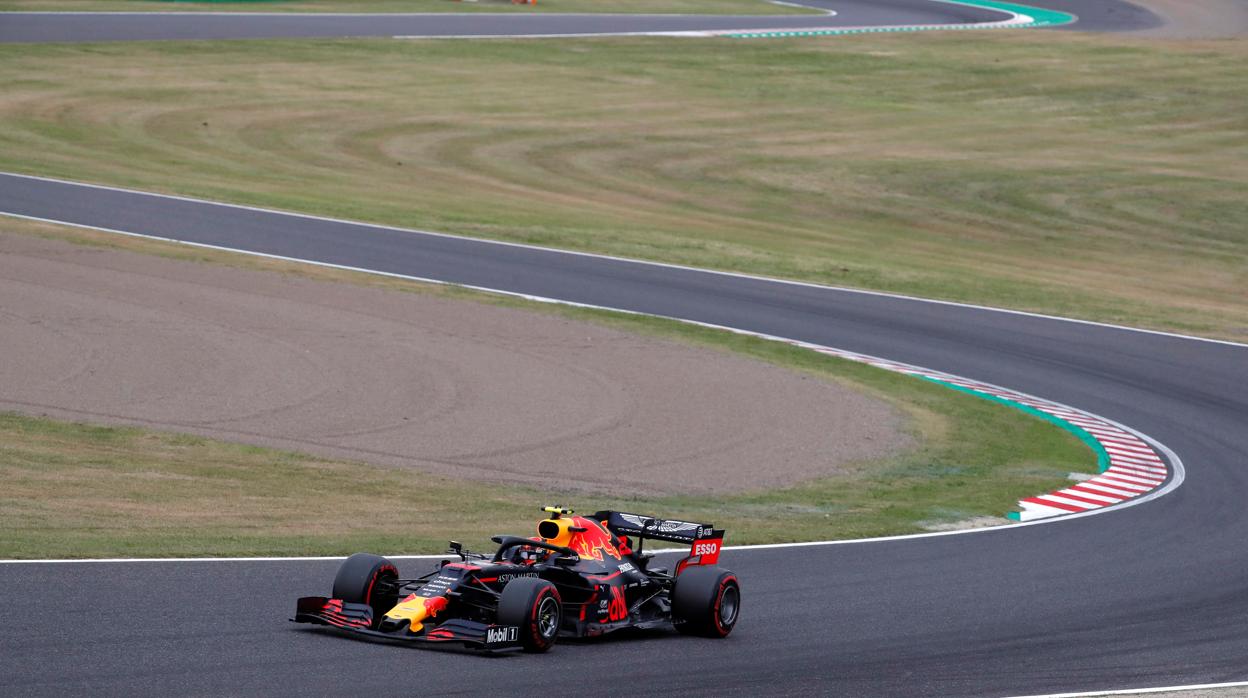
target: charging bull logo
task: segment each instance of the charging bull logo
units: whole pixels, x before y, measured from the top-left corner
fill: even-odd
[[[449,602],[447,597],[443,596],[434,598],[423,598],[423,607],[428,617],[433,617],[446,608]]]
[[[386,618],[392,620],[408,619],[410,632],[415,633],[420,631],[425,621],[435,616],[446,608],[449,602],[448,598],[444,596],[432,597],[423,597],[413,594],[407,597],[386,613]]]
[[[621,554],[614,544],[612,534],[597,522],[580,516],[574,518],[575,526],[585,530],[575,533],[569,546],[582,559],[594,559],[600,562],[604,561],[604,554],[618,560],[622,559]]]
[[[612,622],[624,620],[628,617],[628,607],[626,602],[624,589],[621,587],[610,587],[610,594],[611,598],[608,607],[608,620]]]

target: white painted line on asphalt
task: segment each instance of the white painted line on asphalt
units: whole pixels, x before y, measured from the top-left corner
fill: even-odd
[[[1151,485],[1147,483],[1138,483],[1125,479],[1121,479],[1116,476],[1112,476],[1102,475],[1087,482],[1094,484],[1100,484],[1121,489],[1136,490],[1142,492],[1151,489]]]
[[[1108,492],[1104,490],[1085,486],[1085,482],[1082,482],[1077,485],[1066,488],[1075,492],[1095,494],[1111,498],[1120,501],[1127,500],[1131,498],[1130,494]]]
[[[1122,497],[1132,497],[1141,492],[1112,484],[1109,484],[1094,478],[1094,479],[1082,482],[1079,486],[1085,488],[1091,489]]]
[[[784,0],[770,0],[770,3],[775,5],[807,9],[816,10],[828,16],[835,16],[839,13],[833,10],[809,5],[805,5],[794,2],[788,2]]]
[[[601,18],[660,18],[677,17],[700,18],[791,18],[795,15],[722,15],[699,13],[544,13],[527,15],[509,12],[467,12],[401,13],[287,12],[239,12],[217,11],[192,12],[186,11],[38,11],[0,10],[0,16],[109,16],[190,17],[213,16],[236,17],[285,17],[289,18],[328,17],[356,17],[361,18],[384,17],[411,17],[428,18],[451,17],[472,18],[495,17],[521,17],[525,16],[545,18],[556,17]],[[808,7],[819,11],[823,8]]]
[[[1112,468],[1124,468],[1146,473],[1166,475],[1164,465],[1157,460],[1141,460],[1127,459],[1120,456],[1110,455],[1110,462]]]
[[[1103,440],[1102,444],[1108,452],[1115,453],[1125,456],[1142,456],[1146,457],[1152,455],[1148,449],[1132,445],[1126,445],[1120,442],[1114,442],[1107,440]]]
[[[1144,481],[1144,484],[1152,484],[1164,481],[1167,476],[1166,471],[1144,471],[1136,469],[1132,466],[1114,465],[1101,474],[1106,475],[1121,475]]]
[[[973,0],[931,0],[935,2],[965,6],[1007,15],[1007,19],[992,21],[932,24],[839,26],[818,28],[814,27],[783,29],[784,28],[727,30],[716,33],[741,38],[771,38],[861,34],[868,33],[907,32],[933,30],[969,30],[1011,28],[1024,28],[1036,25],[1038,20],[1031,16],[1000,7],[980,3]],[[1079,20],[1076,15],[1065,13],[1074,21]]]
[[[1115,467],[1108,470],[1106,474],[1112,474],[1127,481],[1151,487],[1164,482],[1164,476],[1146,477],[1142,475]]]
[[[1041,494],[1034,497],[1042,501],[1049,500],[1070,506],[1074,506],[1084,510],[1095,508],[1101,506],[1107,506],[1104,504],[1091,504],[1088,502],[1070,498],[1062,495],[1062,490]]]
[[[571,38],[620,37],[682,37],[707,38],[743,32],[747,33],[761,31],[820,31],[828,28],[812,28],[810,29],[785,29],[767,30],[745,29],[695,30],[664,30],[642,31],[600,32],[578,32],[531,34],[527,33],[515,34],[419,34],[393,35],[394,39],[416,40],[423,39],[548,39]],[[837,12],[830,10],[825,10],[826,17],[836,16]],[[806,7],[792,3],[774,2],[795,7]]]
[[[1146,487],[1151,487],[1164,481],[1164,477],[1151,478],[1147,478],[1128,472],[1124,472],[1120,469],[1112,468],[1105,473],[1112,475],[1117,479],[1130,483]]]
[[[417,35],[395,35],[390,38],[406,40],[441,39],[460,39],[483,40],[493,39],[506,40],[537,39],[628,37],[681,37],[708,38],[716,36],[715,31],[703,30],[671,30],[667,31],[598,32],[530,34],[439,34]]]
[[[1164,465],[1157,460],[1134,461],[1124,458],[1120,455],[1111,454],[1110,459],[1111,467],[1116,468],[1127,468],[1139,471],[1148,472],[1160,472],[1164,475]]]
[[[1160,466],[1156,459],[1145,459],[1126,457],[1119,455],[1111,455],[1110,458],[1111,463],[1117,466],[1134,468],[1147,471],[1160,472],[1164,473],[1164,467]]]
[[[1157,466],[1155,454],[1149,453],[1120,453],[1110,453],[1111,460],[1131,463],[1149,466]]]
[[[1128,443],[1123,441],[1122,434],[1115,437],[1097,437],[1101,440],[1107,451],[1112,451],[1120,458],[1143,460],[1148,461],[1154,458],[1154,454],[1143,444],[1137,441]],[[1118,439],[1111,442],[1110,438]]]
[[[1131,464],[1125,464],[1118,462],[1113,462],[1111,458],[1112,465],[1106,472],[1124,472],[1130,474],[1134,474],[1140,477],[1152,477],[1155,479],[1164,480],[1166,473],[1164,468],[1147,467]]]
[[[1054,492],[1054,494],[1080,497],[1089,500],[1110,504],[1116,503],[1118,500],[1114,498],[1089,492],[1078,491],[1067,488]]]
[[[1244,343],[1047,314],[952,301],[923,298],[904,294],[837,286],[720,270],[579,251],[573,251],[535,245],[391,226],[275,209],[252,206],[174,195],[26,174],[0,171],[0,175],[173,200],[296,217],[303,219],[362,226],[381,230],[468,241],[485,244],[614,261],[639,265],[674,269],[793,286],[835,291],[851,294],[890,298],[909,301],[1100,327],[1122,331],[1160,336],[1248,349],[1248,343]],[[48,222],[70,225],[74,224],[50,219],[38,219]],[[0,214],[27,217],[0,211]],[[78,227],[91,228],[88,224]]]
[[[1019,521],[1055,520],[1071,513],[1068,509],[1048,505],[1035,501],[1039,498],[1030,498],[1018,500],[1019,514]],[[1089,508],[1084,511],[1093,510]]]
[[[1248,687],[1248,681],[1241,681],[1237,682],[1198,684],[1103,691],[1063,693],[1041,694],[1022,696],[1014,696],[1009,698],[1090,698],[1098,696],[1116,696],[1173,692],[1207,690],[1225,688]]]

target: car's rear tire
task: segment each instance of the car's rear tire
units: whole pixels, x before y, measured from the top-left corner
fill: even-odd
[[[521,577],[511,581],[504,587],[499,601],[497,618],[499,625],[512,625],[520,627],[519,638],[525,652],[545,652],[555,645],[562,622],[562,602],[558,591],[551,583],[536,577]]]
[[[741,597],[739,583],[735,574],[717,566],[687,568],[678,576],[671,596],[673,620],[676,629],[682,633],[714,638],[725,638],[733,629],[739,616]]]
[[[355,553],[343,562],[336,575],[333,586],[332,597],[349,603],[366,604],[373,608],[373,628],[378,627],[385,613],[397,603],[397,589],[386,582],[393,582],[398,579],[398,571],[394,564],[384,557],[365,553]]]

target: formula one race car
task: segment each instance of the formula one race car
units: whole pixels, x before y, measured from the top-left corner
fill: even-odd
[[[416,579],[401,579],[395,566],[383,557],[357,552],[342,564],[334,581],[332,596],[299,598],[294,621],[325,625],[366,637],[421,643],[456,643],[487,650],[549,651],[559,637],[591,637],[626,628],[648,629],[670,624],[683,633],[722,639],[732,631],[740,611],[740,587],[736,575],[716,565],[725,533],[714,526],[603,510],[590,517],[573,516],[571,510],[546,506],[549,517],[538,523],[538,537],[494,536],[499,547],[492,556],[469,552],[452,540],[449,552],[459,561],[443,560],[436,570]],[[674,571],[653,564],[653,554],[642,551],[645,539],[690,544],[692,554],[677,561]],[[634,551],[629,536],[638,540]]]

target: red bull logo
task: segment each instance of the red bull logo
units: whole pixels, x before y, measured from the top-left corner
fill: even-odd
[[[576,532],[568,546],[582,559],[593,559],[600,562],[604,561],[604,554],[618,560],[622,559],[621,553],[614,544],[612,534],[596,521],[578,516],[574,518],[575,527],[585,530]]]
[[[411,633],[418,633],[422,628],[424,622],[434,617],[446,608],[449,602],[448,598],[444,596],[432,597],[423,597],[413,594],[404,599],[386,613],[386,618],[395,620],[404,619],[409,620],[409,628]]]
[[[610,587],[610,592],[611,598],[608,607],[608,612],[607,619],[612,622],[624,620],[628,617],[628,607],[626,602],[624,589],[621,587]]]
[[[444,596],[438,596],[440,597],[426,598],[423,601],[424,609],[428,617],[436,616],[437,613],[445,609],[449,602],[448,598]]]

